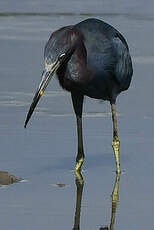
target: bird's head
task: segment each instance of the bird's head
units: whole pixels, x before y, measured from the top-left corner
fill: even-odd
[[[26,119],[24,127],[26,128],[28,122],[40,98],[44,93],[44,92],[48,85],[52,77],[56,72],[64,63],[68,61],[76,48],[77,44],[82,38],[79,32],[80,31],[74,30],[72,26],[67,26],[69,27],[64,27],[52,33],[52,34],[45,47],[44,58],[44,70],[42,74],[42,78],[38,88],[36,92],[31,105],[28,113]]]

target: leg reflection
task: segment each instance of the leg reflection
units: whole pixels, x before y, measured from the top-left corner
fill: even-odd
[[[119,188],[120,174],[118,174],[117,173],[116,178],[112,194],[111,193],[112,208],[111,217],[110,226],[110,230],[114,230],[115,217],[116,213],[117,206],[119,199]]]
[[[116,177],[115,182],[111,196],[112,207],[111,214],[110,226],[109,229],[106,225],[106,227],[102,227],[98,230],[114,230],[114,225],[115,221],[116,211],[119,199],[119,185],[120,177],[120,173],[119,173],[115,175],[117,176]]]
[[[77,187],[76,194],[76,207],[75,211],[74,224],[73,230],[80,230],[80,218],[81,208],[82,194],[83,190],[84,182],[82,175],[79,171],[77,171],[75,172],[76,176],[76,181],[75,179],[76,185],[76,189]]]
[[[73,230],[80,230],[80,221],[81,207],[82,197],[84,182],[82,175],[80,172],[76,171],[75,173],[76,177],[75,184],[76,182],[76,205],[75,212],[74,223]],[[116,212],[119,199],[119,189],[120,173],[116,175],[115,181],[113,189],[111,196],[112,207],[111,214],[110,224],[108,228],[108,226],[98,228],[100,229],[98,230],[114,230],[114,227]]]

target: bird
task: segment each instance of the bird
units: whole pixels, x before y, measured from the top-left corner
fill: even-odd
[[[83,142],[82,125],[82,120],[83,102],[85,96],[105,101],[109,101],[111,108],[113,127],[112,147],[114,152],[116,164],[116,173],[121,173],[119,152],[120,146],[120,140],[118,134],[118,130],[116,110],[116,100],[118,95],[129,88],[133,73],[133,69],[131,57],[128,45],[122,34],[112,26],[102,20],[95,18],[89,18],[73,25],[67,25],[51,33],[51,35],[45,46],[44,53],[44,68],[41,81],[33,99],[26,118],[24,126],[26,128],[28,122],[40,98],[43,94],[53,76],[57,76],[60,86],[65,90],[71,93],[72,102],[75,114],[77,127],[77,135],[78,147],[75,167],[75,171],[80,171],[85,158]]]

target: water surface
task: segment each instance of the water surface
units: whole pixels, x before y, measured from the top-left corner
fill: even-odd
[[[30,1],[0,1],[0,74],[1,78],[0,91],[0,129],[1,151],[0,171],[6,171],[18,177],[28,181],[24,183],[16,183],[0,189],[0,201],[1,205],[0,214],[1,228],[7,230],[15,226],[16,230],[38,229],[73,229],[76,219],[73,217],[80,215],[80,229],[87,230],[99,229],[114,223],[114,230],[128,229],[135,230],[153,229],[154,193],[154,183],[153,179],[154,171],[154,142],[153,125],[154,109],[153,104],[154,92],[153,88],[154,82],[153,70],[154,62],[154,45],[153,41],[154,33],[154,5],[153,1],[132,1],[127,2],[107,0],[85,1]],[[117,102],[119,134],[121,143],[120,149],[122,174],[120,180],[116,184],[115,163],[111,145],[112,137],[112,128],[110,108],[108,102],[101,102],[87,98],[85,99],[83,120],[85,153],[86,157],[82,172],[83,180],[77,179],[72,170],[74,166],[76,153],[76,126],[69,93],[61,90],[55,78],[50,84],[46,93],[40,102],[26,130],[23,127],[26,114],[37,86],[40,80],[43,66],[43,52],[44,46],[52,31],[62,26],[76,23],[88,17],[96,17],[106,21],[116,27],[127,39],[133,59],[134,75],[130,89],[120,95]],[[78,196],[78,210],[76,206],[76,200]],[[113,204],[115,208],[113,216]]]

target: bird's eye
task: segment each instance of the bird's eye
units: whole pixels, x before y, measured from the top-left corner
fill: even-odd
[[[62,53],[58,58],[59,62],[60,61],[65,57],[65,53]]]

